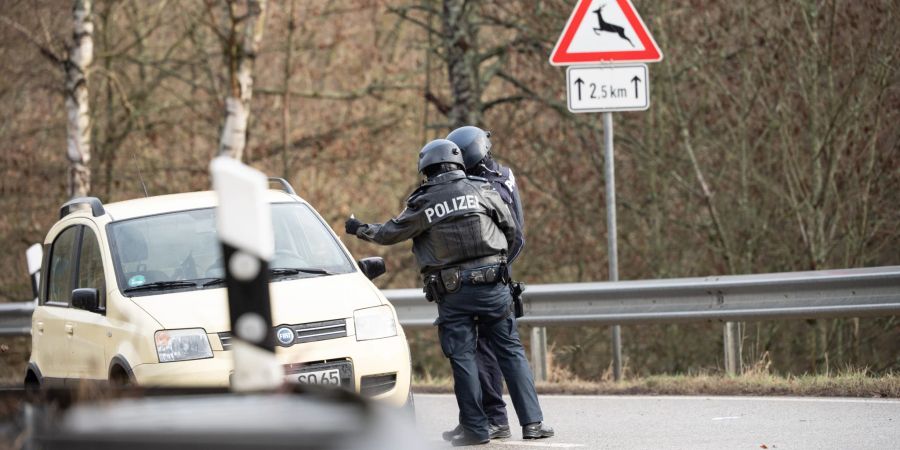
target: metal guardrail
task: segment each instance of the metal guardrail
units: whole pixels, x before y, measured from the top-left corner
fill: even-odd
[[[713,320],[728,321],[778,320],[785,319],[900,315],[900,266],[871,268],[656,280],[530,285],[525,293],[526,314],[519,322],[535,325],[616,324],[667,323]],[[437,315],[436,305],[426,302],[421,289],[394,289],[382,291],[396,308],[401,324],[410,328],[431,326]]]
[[[871,268],[676,279],[531,285],[525,293],[526,315],[519,322],[534,325],[617,324],[666,323],[713,320],[724,321],[772,320],[810,318],[879,316],[900,314],[900,265]],[[431,326],[437,316],[436,305],[426,301],[421,289],[390,289],[382,291],[395,307],[402,325],[411,328]],[[33,302],[0,304],[0,336],[29,334]]]
[[[0,336],[12,336],[29,335],[31,327],[31,318],[34,308],[34,302],[23,302],[21,303],[0,303]]]

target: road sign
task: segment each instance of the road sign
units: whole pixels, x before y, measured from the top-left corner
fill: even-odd
[[[623,62],[657,62],[663,59],[663,55],[630,0],[580,0],[573,11],[550,57],[550,64],[559,66],[598,63]]]
[[[573,113],[590,112],[605,112],[646,110],[649,106],[649,82],[647,66],[643,63],[634,65],[598,66],[570,66],[567,70],[567,79],[568,109]]]

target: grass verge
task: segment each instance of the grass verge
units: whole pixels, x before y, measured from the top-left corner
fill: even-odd
[[[596,395],[705,395],[728,396],[801,396],[887,398],[900,398],[900,375],[890,374],[879,376],[872,376],[861,370],[832,375],[779,376],[768,374],[751,373],[733,377],[715,374],[681,375],[659,375],[628,379],[618,383],[610,381],[565,380],[537,383],[536,387],[539,394]],[[413,388],[416,393],[453,393],[452,380],[448,378],[414,379]]]

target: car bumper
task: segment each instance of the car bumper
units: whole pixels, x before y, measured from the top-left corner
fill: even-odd
[[[393,387],[385,386],[371,397],[396,406],[403,406],[407,400],[410,387],[410,356],[405,336],[400,334],[394,337],[365,341],[356,341],[355,336],[301,344],[286,348],[276,347],[276,357],[283,365],[295,368],[299,365],[311,369],[317,364],[346,360],[352,364],[352,390],[360,392],[365,380],[367,384],[376,379],[382,381],[394,375]],[[233,370],[232,351],[213,351],[213,358],[165,363],[140,364],[132,368],[136,384],[146,386],[196,387],[200,386],[227,387],[230,383],[230,377]],[[295,381],[297,376],[285,375],[286,382]]]

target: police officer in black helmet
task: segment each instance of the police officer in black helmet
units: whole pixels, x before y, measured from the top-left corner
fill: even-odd
[[[524,233],[524,216],[520,198],[512,170],[499,164],[492,158],[490,133],[475,126],[465,126],[453,130],[446,138],[458,145],[462,151],[465,167],[468,174],[488,180],[499,194],[512,213],[516,226],[515,239],[509,249],[507,268],[507,277],[511,278],[510,266],[520,254],[525,242]],[[482,324],[478,330],[478,336],[476,352],[476,360],[482,391],[482,406],[489,420],[491,438],[503,438],[510,437],[506,405],[503,399],[503,381],[498,360],[489,342],[487,332]],[[444,440],[448,440],[462,431],[462,427],[458,426],[454,429],[443,433]]]
[[[488,421],[481,404],[482,395],[475,359],[477,327],[480,323],[495,353],[523,428],[523,437],[532,439],[552,436],[553,431],[542,424],[542,414],[534,386],[532,374],[516,329],[515,318],[510,312],[511,295],[502,275],[508,249],[512,247],[516,236],[515,220],[500,196],[485,179],[466,176],[461,149],[451,141],[439,139],[426,144],[419,154],[419,171],[427,177],[426,181],[408,197],[406,207],[399,215],[382,224],[365,224],[352,217],[345,222],[345,231],[367,241],[389,245],[413,238],[413,251],[423,276],[427,296],[437,303],[439,315],[437,323],[442,350],[451,363],[462,431],[450,439],[454,446],[483,444],[490,441]]]

